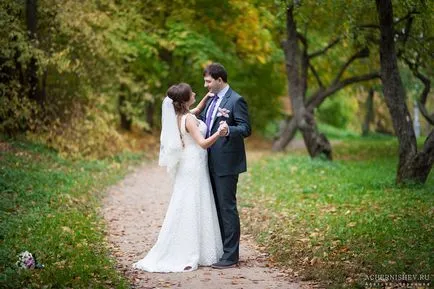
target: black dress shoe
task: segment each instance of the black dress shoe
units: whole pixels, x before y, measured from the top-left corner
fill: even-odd
[[[217,269],[225,269],[238,267],[238,262],[229,261],[225,260],[222,260],[218,262],[211,265],[212,268]]]

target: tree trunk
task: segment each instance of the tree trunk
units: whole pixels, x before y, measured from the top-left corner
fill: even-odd
[[[297,131],[298,130],[296,121],[294,117],[290,118],[285,119],[282,127],[279,133],[279,134],[278,138],[274,141],[272,148],[273,151],[281,151],[285,149],[285,148],[291,141],[294,138]]]
[[[301,129],[305,143],[309,153],[312,158],[322,156],[326,157],[328,160],[332,160],[332,150],[331,145],[329,141],[326,136],[318,131],[315,121],[314,115],[309,112],[305,113],[305,121],[309,124],[304,127],[306,128]]]
[[[425,183],[432,168],[434,161],[434,130],[432,130],[429,135],[425,141],[422,151],[417,153],[414,158],[413,158],[402,166],[398,168],[397,183]]]
[[[399,141],[399,159],[396,182],[399,183],[424,183],[430,171],[434,161],[434,131],[431,132],[426,141],[422,152],[418,153],[415,134],[412,125],[411,117],[408,110],[405,100],[405,90],[399,72],[394,40],[393,15],[393,9],[391,0],[376,0],[377,11],[379,18],[381,35],[380,48],[381,75],[383,86],[383,90],[387,106],[391,115],[394,129]]]
[[[347,69],[356,59],[369,57],[369,49],[365,47],[353,54],[341,67],[335,78],[328,87],[324,87],[323,83],[310,60],[311,59],[325,53],[339,41],[339,39],[334,40],[324,48],[314,53],[308,54],[308,42],[305,37],[297,32],[296,25],[293,15],[293,5],[287,9],[287,39],[283,44],[286,63],[288,86],[288,94],[292,102],[293,120],[287,121],[285,130],[281,131],[281,135],[275,141],[273,145],[273,151],[282,151],[293,138],[297,129],[301,130],[309,153],[313,157],[324,154],[331,160],[331,147],[325,135],[318,132],[314,118],[314,114],[315,108],[319,107],[326,98],[343,88],[354,83],[380,78],[379,72],[373,72],[366,74],[341,79]],[[308,72],[308,68],[311,69],[319,85],[319,89],[311,95],[308,102],[306,98]],[[303,44],[304,49],[302,53],[298,45],[299,41]]]
[[[149,128],[149,131],[153,131],[152,130],[154,126],[154,120],[155,104],[151,102],[150,101],[147,105],[146,110],[146,120],[148,124]]]
[[[287,39],[284,46],[286,63],[288,87],[288,93],[291,99],[293,113],[297,128],[301,130],[306,147],[311,157],[314,158],[324,154],[327,158],[331,160],[331,146],[324,134],[319,134],[315,123],[313,113],[307,112],[305,105],[305,96],[307,88],[307,71],[308,67],[307,42],[302,52],[299,46],[295,19],[293,13],[294,6],[290,6],[287,10],[287,16],[286,20],[287,28]],[[278,150],[279,146],[275,143],[274,147]],[[290,134],[286,134],[290,137]]]
[[[124,108],[126,97],[125,95],[127,92],[126,86],[123,84],[121,84],[120,90],[120,94],[118,100],[118,111],[120,116],[120,120],[121,128],[125,130],[130,131],[131,129],[132,122],[131,120],[126,113],[125,114]]]
[[[48,73],[47,69],[45,69],[42,77],[42,81],[40,93],[41,95],[41,99],[44,101],[46,98],[47,92],[46,94],[47,83],[47,79]]]
[[[352,84],[359,82],[380,78],[380,74],[377,72],[373,72],[363,75],[355,76],[347,78],[341,81],[334,81],[329,87],[325,88],[321,88],[312,95],[307,103],[305,107],[308,113],[313,114],[314,110],[322,104],[328,96],[332,95],[336,92]],[[292,120],[287,120],[284,127],[280,132],[279,137],[275,141],[273,145],[273,151],[282,151],[289,143],[293,138],[298,128],[295,118],[290,119]]]
[[[32,56],[29,63],[27,71],[27,78],[29,86],[29,98],[35,100],[42,106],[43,100],[42,96],[38,88],[38,83],[37,70],[38,70],[36,57]],[[36,45],[37,35],[37,0],[26,0],[26,15],[27,29],[29,33],[29,37],[30,41],[33,45]]]
[[[366,136],[369,134],[370,128],[369,130],[370,124],[373,121],[374,113],[373,103],[374,91],[371,87],[369,90],[368,97],[366,103],[366,113],[364,122],[362,126],[362,136]]]

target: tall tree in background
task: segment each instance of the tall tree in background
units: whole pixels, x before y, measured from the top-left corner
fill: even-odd
[[[425,183],[434,162],[434,130],[432,130],[426,140],[422,149],[418,151],[416,139],[409,111],[406,104],[406,92],[399,73],[398,60],[395,44],[395,34],[392,0],[376,0],[377,11],[379,20],[379,26],[381,35],[380,44],[381,77],[382,81],[384,94],[388,108],[392,117],[394,129],[399,141],[399,159],[396,183],[403,183],[412,182]]]
[[[370,128],[370,123],[373,121],[374,117],[374,90],[371,86],[371,88],[369,88],[367,99],[365,104],[366,110],[366,112],[364,120],[362,126],[362,136],[366,136],[369,134]]]
[[[263,129],[268,120],[277,115],[277,99],[284,89],[284,82],[278,69],[283,55],[271,40],[269,23],[272,15],[256,8],[257,0],[225,0],[218,5],[209,5],[209,1],[202,1],[98,0],[81,1],[69,0],[29,0],[23,1],[5,0],[0,2],[0,81],[0,131],[14,134],[27,131],[30,138],[35,138],[62,152],[82,153],[88,155],[95,151],[112,152],[119,148],[123,138],[116,130],[120,125],[127,130],[133,126],[149,130],[159,117],[159,106],[168,86],[176,82],[189,82],[200,96],[203,88],[203,68],[211,61],[221,61],[230,73],[231,84],[245,96],[255,117],[251,124],[256,128]],[[38,103],[43,103],[43,111]]]
[[[365,47],[356,48],[353,54],[341,64],[334,77],[329,83],[325,83],[321,77],[321,72],[315,67],[313,59],[324,55],[341,41],[342,41],[345,35],[342,35],[330,40],[328,45],[323,48],[313,52],[309,52],[309,45],[310,41],[306,28],[300,33],[295,15],[299,0],[291,2],[286,8],[286,38],[283,43],[286,62],[288,89],[288,94],[291,100],[293,113],[293,118],[287,120],[283,128],[279,137],[273,145],[273,150],[283,150],[292,139],[299,128],[302,133],[304,141],[307,149],[311,157],[316,157],[322,154],[332,159],[331,146],[326,136],[318,131],[315,120],[314,110],[322,104],[326,98],[349,85],[359,82],[379,78],[379,73],[375,71],[371,72],[362,72],[358,75],[345,77],[348,69],[356,60],[369,57],[369,50]],[[316,80],[318,86],[316,90],[312,91],[309,84],[311,80]],[[311,13],[315,9],[310,10],[305,8],[299,13]],[[325,9],[325,7],[318,7],[318,10]],[[327,19],[331,21],[337,21],[337,19]],[[306,14],[305,17],[311,16]]]
[[[404,7],[398,6],[404,15],[394,22],[394,30],[397,58],[402,61],[413,74],[415,80],[423,85],[423,89],[417,98],[416,102],[420,111],[425,119],[430,125],[434,125],[434,112],[429,112],[427,106],[428,98],[431,88],[431,80],[434,75],[433,66],[434,68],[434,17],[432,12],[434,8],[434,3],[431,1],[409,1]]]

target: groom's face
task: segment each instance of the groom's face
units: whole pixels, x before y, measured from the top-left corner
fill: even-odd
[[[213,76],[207,75],[205,76],[204,77],[204,88],[205,86],[208,90],[209,91],[213,93],[218,93],[221,89],[222,82],[221,78],[217,79],[217,80],[212,77]]]

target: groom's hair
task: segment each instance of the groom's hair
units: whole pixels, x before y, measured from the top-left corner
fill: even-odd
[[[227,80],[227,74],[226,70],[223,65],[222,65],[219,63],[212,63],[206,67],[203,73],[203,76],[207,76],[208,75],[217,80],[220,77],[226,84]]]

